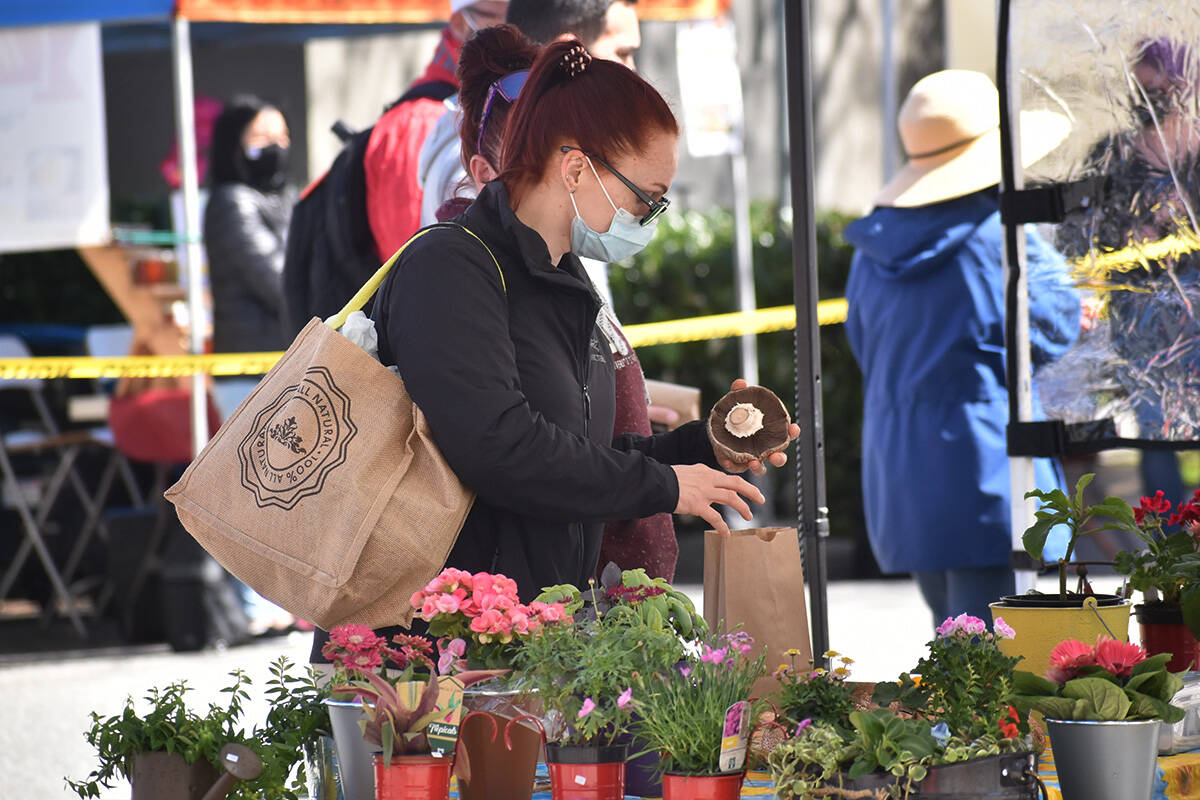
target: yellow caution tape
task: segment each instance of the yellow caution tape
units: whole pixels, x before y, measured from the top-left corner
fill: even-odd
[[[101,378],[136,377],[146,378],[187,376],[201,372],[221,376],[265,373],[282,357],[282,352],[260,352],[201,355],[100,357],[40,357],[20,359],[10,358],[0,359],[0,379]]]
[[[132,377],[178,377],[201,373],[224,376],[265,374],[283,354],[279,352],[257,352],[201,355],[103,357],[45,357],[0,359],[0,379],[36,379],[69,378],[86,379]],[[748,311],[629,326],[623,328],[632,346],[644,347],[662,344],[706,340],[794,329],[795,314],[793,305]],[[839,324],[846,319],[847,302],[841,298],[819,302],[818,319],[821,325]]]

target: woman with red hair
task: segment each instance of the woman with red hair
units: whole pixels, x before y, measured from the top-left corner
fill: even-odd
[[[451,567],[504,574],[516,580],[523,602],[551,584],[585,585],[597,567],[603,522],[669,512],[699,515],[720,531],[727,527],[712,503],[726,504],[750,519],[747,499],[762,503],[760,491],[717,461],[700,421],[657,436],[614,436],[614,363],[598,321],[601,303],[579,262],[580,255],[612,261],[628,257],[649,243],[676,171],[678,126],[664,99],[647,82],[620,64],[592,59],[576,40],[551,44],[538,56],[511,111],[501,142],[501,173],[453,223],[433,228],[410,244],[379,291],[374,308],[382,363],[397,366],[449,464],[478,497],[447,563]]]

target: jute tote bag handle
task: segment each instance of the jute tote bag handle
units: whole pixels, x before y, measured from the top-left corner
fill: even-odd
[[[410,624],[413,614],[408,598],[441,570],[475,498],[442,457],[423,414],[408,394],[401,379],[336,331],[373,296],[406,247],[435,228],[464,230],[489,252],[506,292],[502,269],[485,243],[465,226],[447,224],[421,230],[391,257],[327,324],[312,318],[275,366],[229,418],[165,496],[174,503],[181,523],[220,564],[267,599],[324,629],[351,621],[376,627]]]

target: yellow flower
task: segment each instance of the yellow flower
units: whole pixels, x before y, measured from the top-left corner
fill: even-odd
[[[826,651],[823,655],[824,658],[831,658],[836,657],[840,655],[840,653],[831,649],[831,650]]]
[[[799,656],[802,652],[795,648],[791,648],[785,651],[785,655],[792,657]]]
[[[843,665],[850,665],[856,662],[851,658],[842,656],[839,660]]]
[[[833,670],[833,674],[839,677],[844,677],[850,674],[850,671],[844,667],[839,667]]]

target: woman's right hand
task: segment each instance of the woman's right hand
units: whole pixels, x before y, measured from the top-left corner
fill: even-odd
[[[745,498],[760,504],[766,500],[755,486],[742,478],[716,470],[702,464],[673,465],[679,486],[679,498],[674,514],[689,514],[701,517],[716,531],[728,536],[730,531],[721,514],[713,506],[714,502],[730,506],[748,521],[753,517]]]

